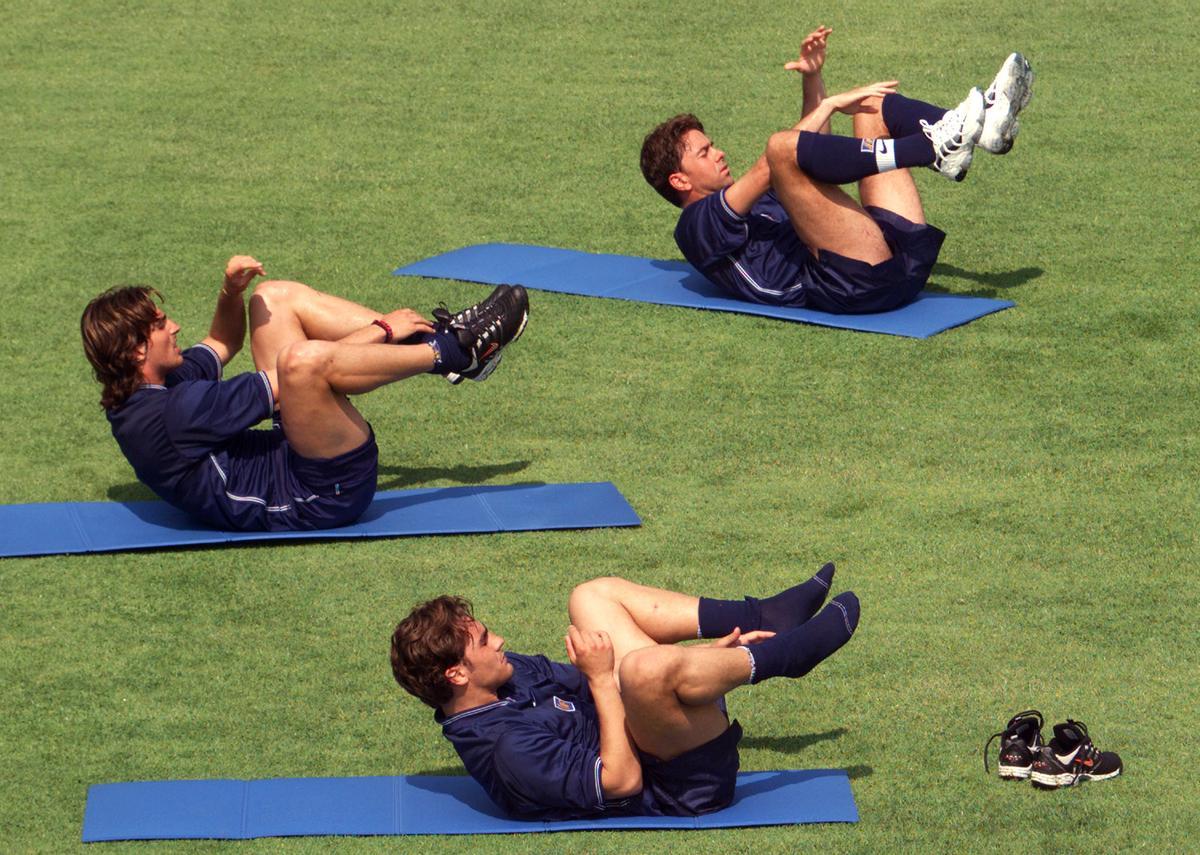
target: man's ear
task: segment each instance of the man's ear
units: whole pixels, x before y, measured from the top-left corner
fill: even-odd
[[[674,172],[669,176],[668,180],[671,187],[679,193],[688,193],[692,188],[692,184],[689,177],[685,174],[681,172]]]
[[[148,346],[148,342],[143,342],[135,347],[133,352],[135,363],[140,365],[145,363]]]
[[[469,680],[466,670],[461,662],[445,670],[444,675],[446,679],[451,685],[458,686],[466,686]]]

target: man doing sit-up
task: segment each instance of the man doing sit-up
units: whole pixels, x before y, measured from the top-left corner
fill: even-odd
[[[566,649],[571,665],[505,651],[505,639],[476,619],[467,600],[444,595],[416,607],[396,628],[391,641],[391,665],[398,684],[436,710],[435,717],[471,775],[499,807],[516,818],[561,819],[605,815],[698,815],[723,808],[733,800],[741,727],[728,719],[723,695],[739,686],[776,677],[801,677],[849,641],[859,622],[859,602],[852,592],[841,593],[822,608],[835,570],[829,563],[809,580],[768,599],[720,600],[690,596],[608,577],[580,584],[570,594]],[[676,642],[699,638],[716,639],[711,644],[682,646]]]
[[[1017,115],[1031,99],[1033,72],[1021,54],[1011,53],[985,93],[974,88],[958,107],[950,111],[896,93],[897,81],[885,81],[826,97],[821,75],[830,29],[821,27],[803,41],[799,59],[784,66],[803,74],[803,118],[791,129],[772,134],[761,157],[746,174],[735,180],[721,152],[707,136],[700,121],[692,114],[677,115],[655,128],[644,140],[640,163],[646,181],[666,199],[682,209],[674,236],[685,258],[711,281],[735,297],[758,303],[804,307],[835,313],[861,313],[891,310],[912,301],[925,285],[946,235],[927,223],[910,167],[928,166],[959,182],[964,178],[977,147],[996,154],[1009,152],[1018,129]],[[854,138],[830,135],[828,122],[835,111],[853,115]],[[858,181],[859,202],[837,186]]]
[[[197,345],[182,351],[175,340],[181,328],[160,309],[161,294],[146,285],[112,288],[89,303],[80,320],[85,352],[103,389],[101,399],[115,438],[139,479],[164,500],[215,527],[228,530],[305,530],[333,528],[354,522],[368,506],[376,489],[378,450],[372,429],[348,398],[421,373],[440,373],[452,382],[485,379],[499,363],[503,348],[522,333],[529,314],[524,288],[501,285],[486,300],[455,315],[435,309],[433,324],[409,308],[381,313],[292,281],[261,281],[248,302],[251,346],[256,371],[222,380],[222,369],[242,347],[248,319],[244,293],[253,278],[265,274],[262,265],[250,256],[235,256],[228,262],[208,336]],[[256,423],[275,415],[273,429],[251,429]]]

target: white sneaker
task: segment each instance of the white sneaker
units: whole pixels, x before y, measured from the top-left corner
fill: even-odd
[[[931,124],[924,120],[920,122],[923,132],[933,145],[935,160],[929,167],[956,181],[964,179],[973,157],[973,150],[983,131],[985,108],[984,94],[977,88],[972,88],[966,99],[954,109],[946,112],[941,120]]]
[[[995,154],[1006,154],[1012,147],[1015,136],[1019,133],[1018,113],[1026,107],[1031,99],[1034,74],[1027,60],[1019,53],[1012,53],[1005,61],[992,83],[984,93],[985,105],[984,129],[978,143],[981,148]]]

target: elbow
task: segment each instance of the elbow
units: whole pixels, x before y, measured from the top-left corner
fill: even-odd
[[[643,782],[640,764],[634,763],[631,769],[622,770],[619,774],[609,775],[610,770],[605,766],[604,794],[607,800],[614,801],[624,799],[636,795],[643,790]]]

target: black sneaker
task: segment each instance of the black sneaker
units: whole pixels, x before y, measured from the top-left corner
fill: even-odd
[[[1101,752],[1093,744],[1083,723],[1068,719],[1065,723],[1054,725],[1054,737],[1041,751],[1035,759],[1032,770],[1032,782],[1035,787],[1050,789],[1071,786],[1086,780],[1103,780],[1120,775],[1124,767],[1119,756],[1113,752]]]
[[[460,383],[465,379],[484,381],[500,363],[503,348],[520,337],[528,322],[528,298],[526,290],[522,286],[500,285],[483,301],[452,315],[444,308],[434,309],[433,315],[436,322],[453,330],[464,352],[471,357],[471,365],[460,372],[448,372],[446,378],[452,384]]]
[[[1010,719],[1005,729],[991,736],[985,745],[984,752],[985,771],[990,772],[988,764],[988,751],[993,741],[999,737],[1001,741],[998,760],[998,773],[1000,778],[1007,780],[1024,780],[1030,777],[1035,759],[1044,745],[1041,732],[1044,722],[1042,714],[1036,710],[1028,710],[1017,714]]]

